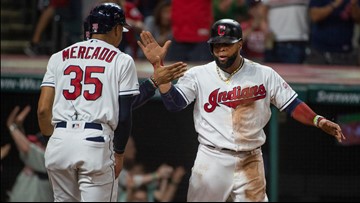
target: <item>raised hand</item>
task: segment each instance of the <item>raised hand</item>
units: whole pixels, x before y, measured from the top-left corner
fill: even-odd
[[[7,125],[8,127],[13,124],[15,124],[19,127],[22,127],[23,125],[24,120],[31,110],[31,109],[30,105],[27,105],[19,114],[18,112],[20,111],[20,107],[18,106],[15,107],[12,111],[8,117],[7,121]]]
[[[171,41],[170,40],[166,41],[163,47],[160,46],[153,36],[149,31],[142,31],[140,35],[141,41],[137,41],[138,45],[139,45],[148,61],[152,64],[156,63],[157,59],[155,58],[158,56],[160,57],[161,61],[163,61],[166,55],[168,49],[171,43]],[[156,68],[155,65],[154,68]]]
[[[159,56],[156,56],[155,58],[156,60],[154,64],[154,72],[153,77],[157,84],[155,85],[159,85],[168,83],[183,76],[184,73],[187,69],[187,64],[182,62],[177,62],[167,66],[163,66],[161,65],[161,61]]]
[[[333,136],[337,139],[338,142],[341,142],[346,139],[339,125],[331,121],[326,119],[321,119],[319,123],[319,128],[323,130],[325,132]]]

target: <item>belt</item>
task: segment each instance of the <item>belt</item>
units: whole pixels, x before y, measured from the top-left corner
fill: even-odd
[[[231,149],[223,148],[218,148],[211,145],[205,145],[206,147],[217,150],[230,153],[239,153],[237,154],[244,153],[252,153],[256,150],[260,148],[259,146],[258,148],[248,151],[236,151]]]
[[[84,126],[85,129],[92,129],[103,130],[102,125],[98,123],[94,123],[86,122]],[[56,123],[55,128],[66,128],[67,126],[67,122],[61,121],[63,122]]]

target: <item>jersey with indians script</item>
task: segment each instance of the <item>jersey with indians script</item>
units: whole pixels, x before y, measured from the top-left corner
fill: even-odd
[[[230,149],[237,151],[249,151],[261,146],[265,143],[266,136],[263,129],[268,122],[271,116],[271,103],[281,111],[285,109],[298,95],[287,83],[281,76],[270,67],[259,64],[247,59],[243,59],[245,60],[242,68],[232,76],[218,68],[214,61],[201,66],[196,66],[188,70],[183,77],[180,78],[175,86],[186,100],[188,105],[195,100],[194,111],[194,122],[196,131],[199,135],[198,139],[201,144]],[[229,78],[229,81],[224,81],[224,78]]]

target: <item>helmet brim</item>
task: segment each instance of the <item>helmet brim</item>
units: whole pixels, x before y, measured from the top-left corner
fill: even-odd
[[[222,36],[218,36],[216,37],[210,38],[207,42],[212,44],[215,43],[221,43],[232,44],[240,41],[241,39],[241,38],[239,39],[234,37]]]

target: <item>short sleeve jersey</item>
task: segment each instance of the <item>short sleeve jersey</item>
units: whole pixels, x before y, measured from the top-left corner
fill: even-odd
[[[261,146],[265,141],[265,134],[263,129],[271,117],[271,111],[270,104],[275,105],[278,109],[283,110],[297,97],[297,93],[289,86],[279,74],[269,67],[244,59],[245,61],[243,66],[231,79],[229,83],[224,82],[220,77],[224,78],[230,75],[224,72],[213,62],[200,66],[196,66],[188,70],[183,77],[180,78],[175,86],[189,104],[195,100],[194,111],[194,118],[195,128],[199,135],[199,142],[206,145],[212,145],[221,148],[226,148],[238,151],[246,151],[254,149]]]
[[[139,85],[134,60],[128,55],[122,52],[115,47],[101,40],[93,39],[87,41],[79,42],[63,50],[52,55],[48,63],[46,72],[41,86],[49,86],[55,88],[55,93],[52,123],[56,123],[62,121],[69,121],[76,120],[109,124],[113,130],[117,127],[119,114],[119,106],[118,99],[119,95],[134,95],[139,94]]]

